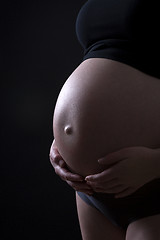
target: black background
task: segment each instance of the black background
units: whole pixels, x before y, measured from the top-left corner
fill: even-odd
[[[75,31],[75,23],[78,12],[85,1],[80,0],[76,1],[55,0],[35,1],[12,1],[6,0],[0,8],[1,22],[1,52],[0,56],[1,66],[1,112],[1,163],[0,169],[2,180],[1,193],[0,197],[1,223],[0,239],[46,239],[44,240],[57,239],[81,239],[80,231],[77,216],[74,191],[55,174],[49,160],[49,150],[53,139],[52,122],[54,107],[60,90],[66,80],[75,68],[79,65],[82,60],[83,51],[77,39]]]

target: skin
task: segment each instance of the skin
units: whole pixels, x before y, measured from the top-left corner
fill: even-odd
[[[156,240],[160,239],[160,229],[159,225],[160,221],[160,215],[155,215],[140,219],[133,222],[128,226],[127,230],[124,230],[119,227],[114,225],[101,213],[94,208],[87,204],[76,194],[76,198],[78,215],[82,237],[83,240],[104,240],[102,239],[111,240]]]
[[[97,160],[112,152],[119,150],[126,147],[139,146],[144,146],[150,148],[157,148],[160,143],[160,113],[159,109],[160,95],[160,84],[159,80],[147,75],[121,63],[105,59],[88,59],[79,65],[77,69],[72,73],[65,83],[59,94],[56,104],[54,114],[53,125],[54,135],[57,147],[60,154],[64,159],[68,167],[72,173],[76,173],[85,177],[105,170],[105,166],[99,164]]]
[[[123,197],[127,196],[131,194],[147,183],[158,178],[159,178],[160,172],[159,164],[160,160],[160,149],[152,149],[144,147],[140,146],[136,147],[125,148],[113,153],[109,154],[103,158],[98,160],[99,164],[102,164],[106,166],[106,170],[101,173],[93,175],[87,176],[85,179],[95,192],[110,193],[115,193],[115,197]]]
[[[50,156],[50,161],[54,169],[56,174],[63,180],[67,182],[73,189],[77,191],[81,191],[92,196],[93,192],[92,188],[88,185],[83,177],[77,174],[72,173],[67,167],[66,163],[65,162],[59,153],[56,145],[55,140],[54,140],[51,146],[50,151],[49,158]]]
[[[114,225],[101,213],[96,209],[87,204],[76,194],[77,209],[81,232],[82,232],[82,239],[85,240],[101,240],[105,239],[110,240],[124,240],[125,238],[125,231],[118,227]]]
[[[145,153],[145,151],[154,152],[151,150],[160,147],[160,118],[159,105],[160,99],[159,95],[160,89],[159,79],[147,75],[121,63],[106,59],[88,59],[80,64],[70,76],[65,83],[60,93],[55,107],[53,123],[53,128],[55,140],[53,145],[60,157],[54,164],[56,172],[65,180],[76,190],[83,190],[83,188],[92,191],[93,187],[95,191],[94,181],[85,181],[86,176],[105,172],[106,168],[105,164],[98,163],[98,159],[106,156],[112,152],[116,152],[116,150],[134,146],[130,152],[138,156],[140,152]],[[128,160],[122,162],[117,165],[116,169],[120,166],[128,164],[122,168],[130,172],[127,168],[132,168],[142,160],[142,156],[136,163],[132,156],[132,162]],[[122,188],[117,188],[116,192],[129,187],[136,189],[138,186],[127,186],[120,180],[119,185],[123,184]],[[144,176],[146,182],[154,177]],[[77,174],[83,177],[83,181],[78,179]],[[111,168],[115,175],[118,174],[115,169]],[[143,179],[139,186],[143,185]],[[152,163],[148,164],[150,169]],[[74,172],[76,175],[76,180],[74,177]],[[60,160],[60,169],[58,160]],[[124,175],[122,170],[120,174]]]
[[[112,192],[117,191],[115,189],[109,190],[107,182],[108,180],[108,169],[114,174],[118,174],[117,181],[118,185],[122,180],[123,182],[122,186],[128,190],[118,189],[120,192],[115,194],[115,196],[120,198],[129,195],[141,186],[152,179],[160,178],[160,149],[151,149],[144,147],[137,147],[125,148],[119,151],[110,154],[98,160],[99,164],[105,164],[106,170],[98,174],[87,176],[86,179],[90,179],[90,181],[85,181],[83,177],[77,174],[74,174],[69,171],[63,159],[59,153],[54,140],[50,149],[50,161],[54,168],[56,173],[74,189],[85,193],[89,195],[93,194],[93,190],[99,192]],[[149,217],[140,219],[131,223],[125,231],[118,227],[111,224],[109,220],[101,213],[94,208],[87,204],[76,194],[77,211],[83,240],[94,240],[105,239],[107,235],[107,240],[157,240],[160,236],[160,230],[159,225],[160,219],[160,215],[149,216]],[[145,168],[145,172],[141,170]],[[136,178],[135,175],[135,170],[136,172]]]
[[[118,151],[109,154],[103,158],[96,160],[101,164],[105,165],[105,170],[98,174],[90,175],[85,178],[77,174],[72,173],[67,167],[65,162],[59,153],[54,140],[50,149],[50,161],[54,168],[57,175],[58,175],[71,186],[74,190],[84,192],[90,195],[94,192],[115,193],[115,197],[124,197],[129,195],[134,192],[146,183],[155,179],[160,178],[160,149],[152,149],[144,147],[136,147],[124,148]]]
[[[111,192],[115,194],[115,197],[123,197],[129,195],[148,182],[159,177],[160,170],[159,163],[159,148],[158,143],[160,143],[159,125],[160,121],[159,106],[159,99],[160,85],[158,80],[118,63],[100,60],[91,60],[84,63],[73,73],[64,86],[56,105],[54,123],[54,135],[56,140],[54,140],[50,150],[50,160],[57,174],[75,190],[81,191],[91,195],[93,191],[102,192]],[[82,238],[88,240],[89,230],[84,223],[84,217],[80,216],[87,212],[87,220],[93,225],[97,219],[98,215],[102,222],[104,218],[97,213],[91,208],[89,211],[89,206],[84,204],[81,199],[77,197],[77,208],[79,216],[81,224],[81,232],[87,236]],[[137,226],[132,223],[127,232],[128,237],[127,240],[132,240],[135,231],[140,231],[145,232],[147,226],[137,229],[141,222]],[[108,225],[108,232],[110,228],[110,236],[114,236],[114,231],[106,221],[104,226]],[[151,216],[150,224],[155,224],[157,219]],[[101,234],[97,228],[94,236]],[[148,240],[146,233],[142,239]],[[95,108],[90,108],[91,102]],[[151,234],[153,237],[154,233],[151,229]],[[116,239],[121,239],[119,234]],[[101,239],[105,239],[105,234]],[[92,236],[92,240],[97,239]],[[98,125],[98,131],[95,130]],[[87,87],[89,91],[86,91]]]

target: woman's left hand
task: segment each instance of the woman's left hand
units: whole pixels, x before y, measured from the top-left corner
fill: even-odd
[[[115,198],[119,198],[127,196],[131,194],[148,182],[149,182],[157,178],[156,175],[157,169],[154,159],[157,159],[157,149],[153,149],[141,146],[134,147],[128,147],[109,154],[103,158],[98,160],[99,164],[106,165],[106,169],[100,173],[88,176],[85,179],[95,192],[110,193],[115,194]],[[158,151],[158,157],[160,155]]]

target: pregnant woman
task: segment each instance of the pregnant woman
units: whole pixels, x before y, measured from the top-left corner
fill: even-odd
[[[77,37],[84,49],[84,55],[82,63],[76,68],[66,81],[59,94],[54,111],[53,126],[54,140],[50,150],[50,160],[58,175],[76,190],[77,209],[83,240],[98,240],[102,239],[111,240],[160,240],[160,64],[158,59],[160,55],[160,36],[158,32],[160,17],[158,10],[158,1],[138,0],[88,0],[81,8],[77,17],[76,28]]]

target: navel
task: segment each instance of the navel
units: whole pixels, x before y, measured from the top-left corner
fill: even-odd
[[[71,126],[69,125],[67,125],[66,127],[65,125],[64,132],[68,135],[72,134],[73,130]]]

